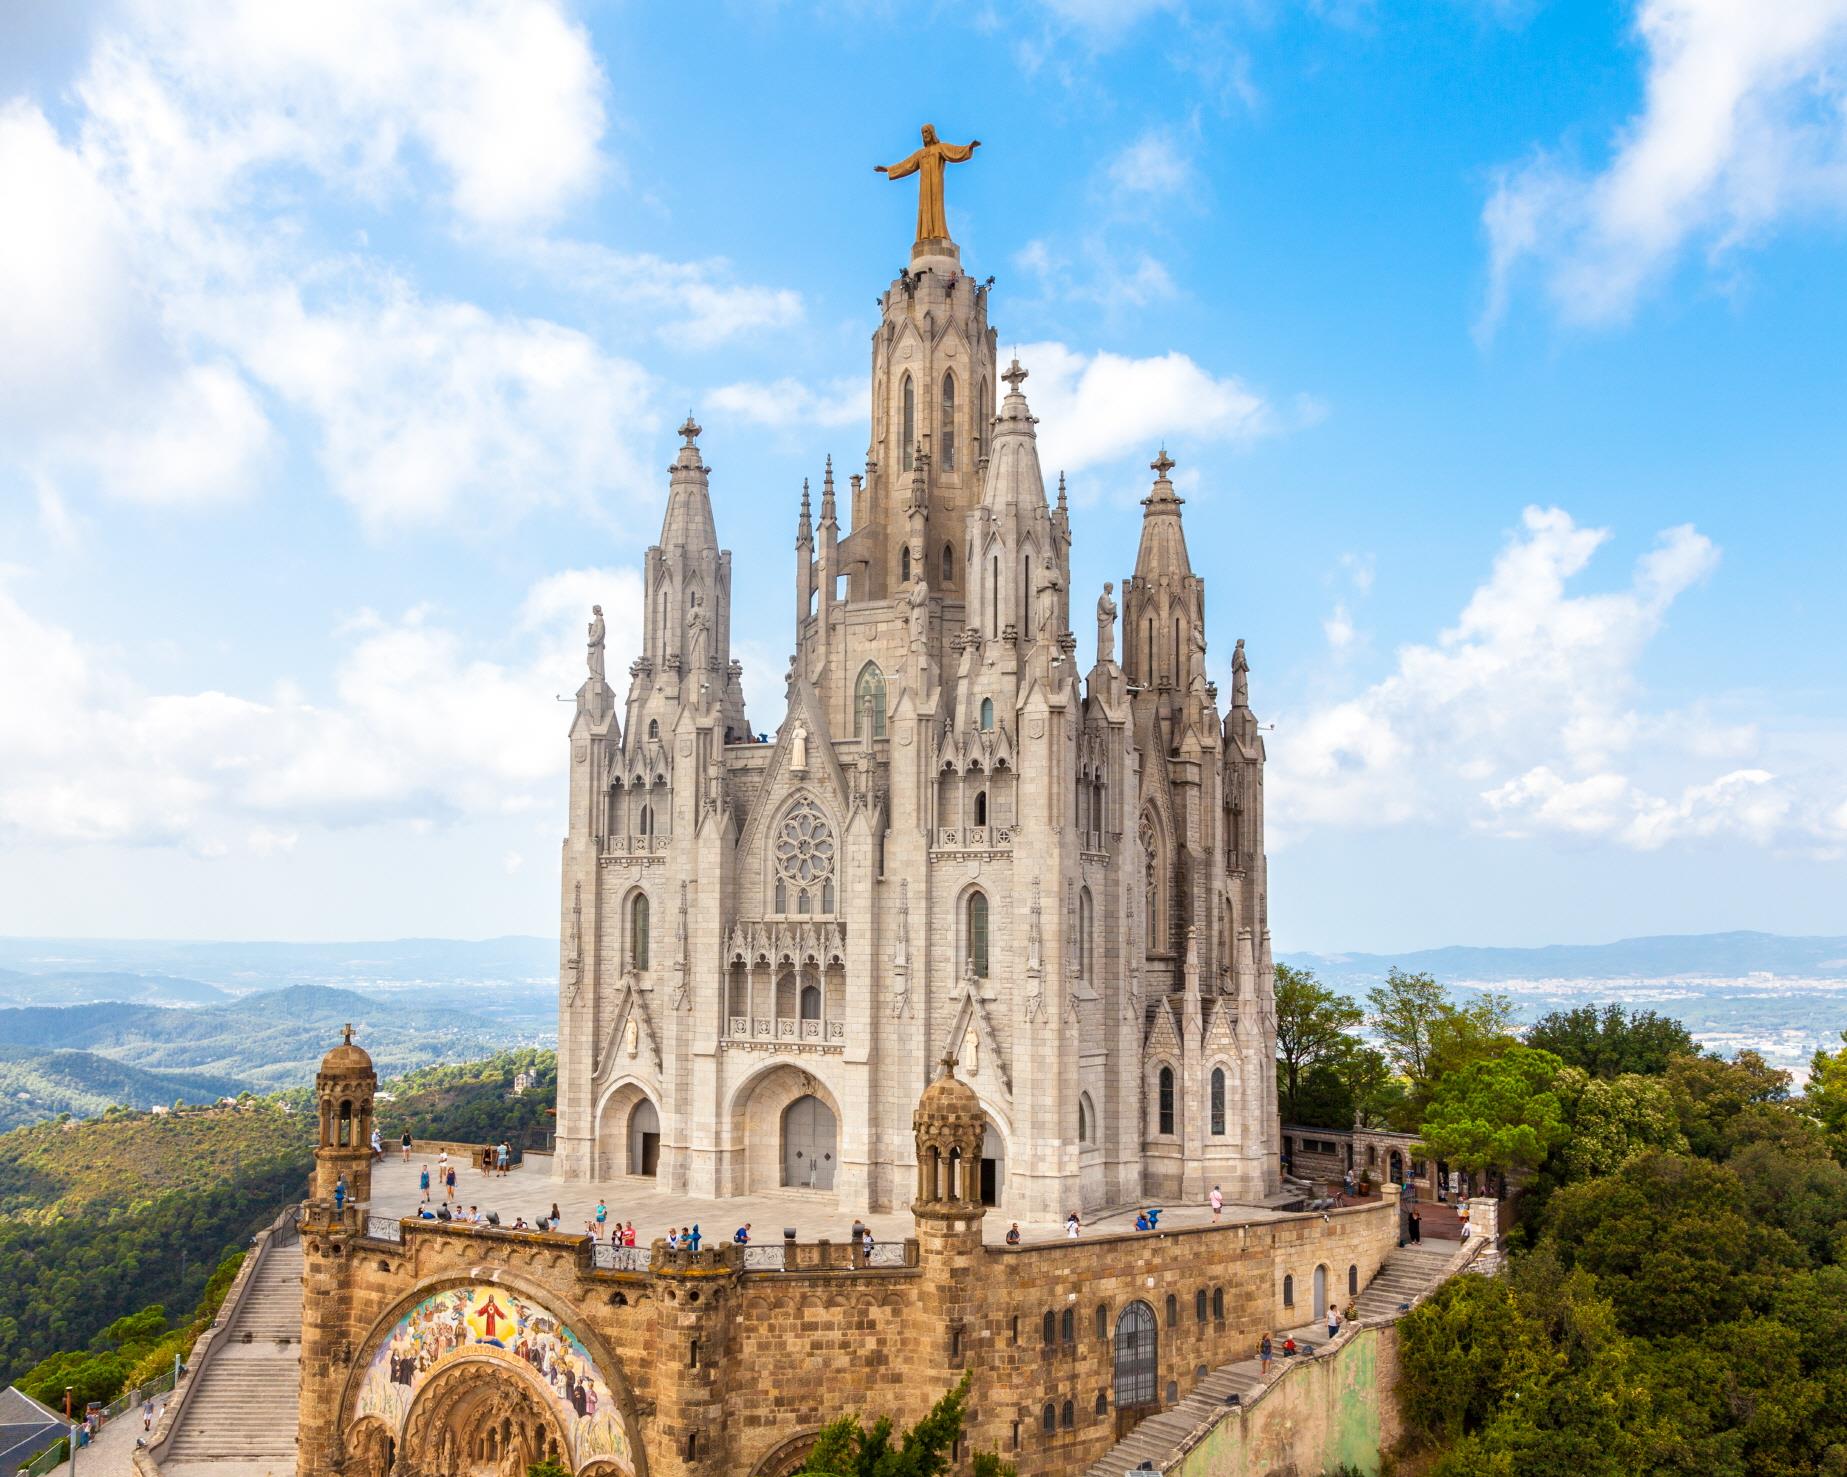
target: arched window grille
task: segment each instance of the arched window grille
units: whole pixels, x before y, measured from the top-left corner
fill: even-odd
[[[1047,1346],[1053,1345],[1056,1341],[1056,1314],[1049,1310],[1043,1314],[1042,1327],[1043,1343]]]
[[[1075,1314],[1073,1308],[1066,1307],[1061,1314],[1061,1337],[1064,1342],[1070,1343],[1075,1341]]]
[[[1194,1308],[1196,1323],[1203,1324],[1207,1321],[1208,1295],[1203,1288],[1196,1291]]]
[[[1166,1296],[1165,1305],[1166,1325],[1171,1329],[1177,1327],[1178,1319],[1178,1303],[1176,1294],[1171,1293]]]
[[[1210,1083],[1209,1099],[1210,1133],[1214,1136],[1223,1136],[1226,1131],[1226,1076],[1223,1068],[1214,1068],[1209,1079]]]
[[[1284,1276],[1283,1287],[1283,1306],[1291,1309],[1294,1305],[1294,1287],[1292,1273]]]
[[[1213,1317],[1215,1321],[1222,1321],[1224,1317],[1224,1293],[1222,1287],[1213,1289],[1212,1302]]]
[[[1158,1077],[1158,1132],[1164,1135],[1172,1135],[1175,1131],[1174,1092],[1174,1074],[1171,1067],[1161,1066]]]
[[[901,582],[908,583],[912,576],[912,558],[908,544],[901,547],[900,574]]]
[[[992,698],[982,698],[979,710],[979,724],[980,730],[986,732],[992,730],[994,725],[994,706]]]
[[[977,891],[970,895],[967,906],[968,957],[973,960],[974,974],[981,979],[989,976],[989,906],[985,894]]]
[[[945,373],[942,384],[940,415],[941,424],[938,447],[941,467],[945,470],[954,470],[956,465],[955,415],[956,407],[956,388],[953,373]]]
[[[630,958],[632,967],[639,972],[649,969],[649,903],[646,894],[637,892],[630,903]]]
[[[659,724],[658,719],[650,719],[648,726],[648,739],[659,739]]]
[[[901,388],[901,469],[908,472],[914,469],[914,448],[916,440],[915,390],[911,376],[907,373],[903,378]]]

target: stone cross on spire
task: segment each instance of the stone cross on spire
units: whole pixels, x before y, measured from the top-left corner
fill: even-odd
[[[353,1039],[354,1027],[349,1022],[343,1026],[343,1044],[348,1046],[352,1045]]]
[[[1166,449],[1163,445],[1157,459],[1150,464],[1152,470],[1157,471],[1157,477],[1161,480],[1168,480],[1168,474],[1176,464],[1168,454]]]
[[[1010,393],[1020,394],[1020,386],[1030,373],[1021,366],[1016,356],[1011,362],[1007,371],[1000,377],[1010,385]]]
[[[684,438],[685,445],[690,447],[696,445],[696,439],[701,433],[703,428],[695,421],[692,411],[689,409],[687,418],[678,429],[678,433]]]

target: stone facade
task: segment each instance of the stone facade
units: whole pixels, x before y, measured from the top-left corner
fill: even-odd
[[[1249,1356],[1262,1332],[1313,1320],[1315,1287],[1340,1300],[1369,1282],[1397,1242],[1396,1207],[1382,1203],[1332,1212],[1007,1247],[984,1245],[970,1157],[986,1124],[979,1098],[949,1072],[926,1092],[913,1113],[916,1237],[868,1265],[863,1249],[822,1245],[623,1251],[579,1237],[376,1217],[317,1197],[300,1220],[305,1272],[299,1462],[300,1477],[451,1477],[451,1473],[516,1474],[543,1455],[591,1477],[782,1477],[798,1468],[819,1426],[850,1409],[912,1422],[966,1370],[973,1372],[972,1445],[998,1448],[1028,1476],[1083,1470],[1144,1415],[1182,1399],[1212,1367]]]
[[[1136,564],[1123,586],[1121,656],[1111,587],[1096,602],[1097,661],[1079,674],[1068,567],[1074,533],[1062,478],[1049,501],[1021,366],[998,373],[987,286],[962,270],[954,242],[927,239],[884,293],[871,347],[872,428],[864,469],[848,478],[849,530],[830,458],[816,509],[804,485],[796,529],[793,652],[774,734],[754,742],[730,642],[731,554],[719,547],[708,473],[690,417],[673,467],[661,538],[644,560],[644,635],[622,700],[606,678],[599,611],[569,741],[570,811],[562,871],[558,1166],[567,1179],[656,1174],[670,1190],[712,1198],[782,1186],[809,1188],[848,1209],[899,1208],[914,1177],[910,1114],[939,1057],[955,1055],[986,1116],[976,1192],[1007,1215],[1046,1217],[1160,1197],[1260,1199],[1279,1190],[1272,975],[1263,838],[1263,747],[1239,641],[1228,708],[1206,675],[1205,582],[1192,570],[1168,456],[1156,459]]]

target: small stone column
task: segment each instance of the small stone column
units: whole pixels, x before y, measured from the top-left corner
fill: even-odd
[[[337,1183],[344,1177],[347,1206],[369,1204],[372,1162],[371,1137],[374,1126],[373,1105],[377,1087],[376,1073],[369,1055],[352,1041],[353,1028],[349,1024],[343,1030],[343,1041],[325,1056],[315,1082],[318,1125],[313,1191],[314,1198],[332,1203]]]

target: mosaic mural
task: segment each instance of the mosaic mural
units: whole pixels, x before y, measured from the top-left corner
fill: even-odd
[[[573,1468],[596,1462],[613,1462],[624,1474],[635,1471],[630,1437],[609,1382],[577,1335],[543,1308],[507,1288],[491,1284],[475,1284],[439,1291],[410,1308],[380,1343],[362,1380],[355,1417],[379,1416],[399,1438],[419,1391],[431,1376],[464,1359],[522,1365],[545,1393],[570,1440]]]

